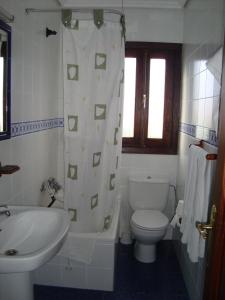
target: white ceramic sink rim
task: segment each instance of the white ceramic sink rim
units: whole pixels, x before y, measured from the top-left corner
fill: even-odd
[[[7,230],[8,225],[18,219],[15,216],[19,218],[25,217],[27,218],[29,214],[37,217],[39,213],[40,214],[51,217],[57,218],[57,228],[58,230],[50,233],[55,237],[50,237],[48,243],[44,242],[41,248],[25,253],[19,253],[14,256],[8,256],[4,254],[5,250],[9,249],[4,249],[4,245],[1,247],[0,245],[0,273],[14,273],[30,271],[35,269],[39,267],[50,259],[58,252],[62,245],[68,231],[70,222],[68,213],[64,209],[49,208],[39,207],[17,206],[7,206],[13,216],[0,218],[0,228]],[[27,251],[23,249],[23,251]],[[0,234],[1,237],[1,231]]]

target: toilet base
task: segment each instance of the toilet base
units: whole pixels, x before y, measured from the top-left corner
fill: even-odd
[[[156,245],[154,244],[150,245],[142,244],[136,241],[134,247],[134,255],[137,260],[143,263],[151,263],[155,261],[156,257]]]

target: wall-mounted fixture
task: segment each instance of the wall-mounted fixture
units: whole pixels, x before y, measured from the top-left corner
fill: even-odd
[[[7,175],[12,174],[14,173],[20,169],[20,167],[16,165],[8,165],[2,166],[0,162],[0,178],[3,175]]]
[[[55,35],[58,33],[56,31],[52,30],[47,27],[46,28],[46,37],[50,36],[51,35]]]

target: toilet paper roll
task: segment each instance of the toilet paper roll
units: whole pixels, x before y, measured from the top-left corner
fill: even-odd
[[[184,202],[183,200],[179,200],[178,203],[176,210],[176,212],[170,224],[171,224],[171,226],[175,228],[176,224],[179,228],[181,225],[181,220],[183,216],[183,212]]]

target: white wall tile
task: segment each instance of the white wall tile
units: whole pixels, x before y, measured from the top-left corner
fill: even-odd
[[[45,7],[57,4],[53,1],[18,1],[14,0],[6,1],[1,0],[1,5],[15,16],[15,22],[11,24],[12,28],[12,84],[11,89],[12,93],[11,106],[11,110],[12,122],[16,122],[45,119],[58,117],[58,97],[59,41],[59,35],[52,38],[46,39],[45,34],[45,27],[48,26],[59,32],[60,19],[57,14],[25,14],[25,7],[32,5]],[[51,176],[57,177],[58,134],[58,129],[53,129],[13,138],[7,141],[0,141],[0,151],[2,164],[18,164],[21,169],[13,175],[0,177],[0,190],[2,197],[7,203],[14,204],[39,205],[41,196],[40,191],[41,183],[46,179]]]
[[[201,70],[199,81],[199,96],[198,98],[200,99],[205,98],[206,94],[206,70],[202,71]]]
[[[184,123],[190,124],[191,123],[193,118],[197,119],[197,110],[194,110],[194,113],[193,111],[193,109],[196,109],[190,105],[191,102],[189,100],[185,100],[185,102],[184,100],[181,107],[182,121]],[[196,102],[192,101],[193,106],[194,105],[196,105]],[[193,112],[194,114],[193,116]]]
[[[196,100],[197,104],[198,102],[198,107],[197,122],[193,124],[196,124],[194,125],[204,126],[205,114],[205,99],[203,98],[204,99]]]
[[[213,96],[214,82],[214,77],[210,71],[208,69],[206,72],[206,98],[208,97],[212,97]]]
[[[214,80],[213,92],[213,96],[216,97],[216,96],[220,96],[220,89],[221,91],[220,83],[217,82],[217,80]]]
[[[212,124],[211,128],[216,131],[218,131],[218,125],[219,113],[220,97],[218,96],[213,98],[213,105],[212,120]]]
[[[213,113],[215,114],[215,111],[213,112],[213,98],[206,98],[205,101],[205,115],[204,126],[210,128],[214,127],[213,126],[212,121]]]
[[[200,83],[200,75],[199,73],[197,74],[193,77],[193,98],[191,99],[195,100],[199,99]]]
[[[181,43],[183,40],[183,10],[175,10],[145,9],[125,9],[126,24],[127,34],[127,40],[129,41],[164,42],[174,42]]]
[[[201,62],[200,60],[201,48],[199,48],[194,52],[193,52],[192,56],[192,60],[190,61],[190,65],[194,66],[193,67],[193,75],[198,75],[196,74],[200,73],[200,66]],[[190,55],[190,53],[187,54]]]

